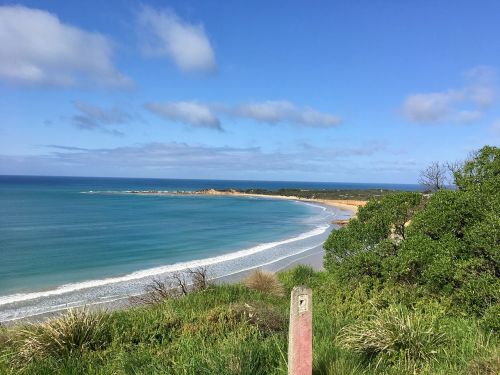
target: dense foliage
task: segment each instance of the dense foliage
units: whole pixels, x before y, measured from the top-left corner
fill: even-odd
[[[404,286],[418,293],[438,298],[448,299],[456,313],[472,314],[480,318],[491,309],[497,311],[500,298],[500,149],[486,146],[454,172],[456,190],[440,190],[426,197],[419,193],[402,192],[393,194],[378,200],[371,200],[347,226],[332,233],[325,244],[325,266],[343,282],[354,283],[364,280],[383,286]]]
[[[259,189],[253,189],[239,190],[240,192],[250,194],[272,195],[289,196],[310,199],[327,199],[340,200],[367,200],[371,198],[378,198],[389,195],[395,192],[394,190],[386,189],[306,189],[282,188],[277,190]]]

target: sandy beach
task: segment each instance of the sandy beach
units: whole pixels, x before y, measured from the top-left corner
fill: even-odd
[[[223,196],[237,196],[259,198],[294,200],[297,201],[317,203],[323,204],[345,210],[350,211],[353,216],[357,213],[359,207],[363,207],[368,201],[356,200],[333,200],[325,199],[303,198],[295,196],[274,195],[264,194],[255,194],[245,193],[234,190],[223,191],[212,189],[207,189],[205,190],[194,191],[176,192],[150,191],[134,191],[128,192],[129,194],[146,195],[190,195]]]

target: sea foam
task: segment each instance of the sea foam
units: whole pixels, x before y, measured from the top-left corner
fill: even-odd
[[[137,271],[123,276],[66,284],[51,290],[27,293],[19,293],[0,297],[0,306],[25,301],[46,297],[61,295],[85,289],[105,286],[107,285],[141,279],[163,274],[181,271],[202,266],[208,266],[245,257],[283,245],[299,241],[322,234],[329,228],[329,225],[322,225],[312,230],[291,238],[280,241],[269,242],[252,247],[227,254],[213,257],[183,262]],[[242,269],[235,272],[243,271]]]

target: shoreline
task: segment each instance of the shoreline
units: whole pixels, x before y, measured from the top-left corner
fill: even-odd
[[[255,269],[259,268],[274,272],[283,271],[299,264],[304,264],[309,265],[316,270],[322,270],[323,258],[324,252],[323,247],[324,239],[322,242],[313,247],[298,253],[279,258],[274,258],[266,263],[239,270],[233,273],[214,277],[213,279],[216,284],[227,283],[234,283],[239,282]],[[125,194],[152,195],[179,195],[236,196],[249,197],[261,199],[283,199],[306,203],[315,203],[324,207],[328,206],[336,208],[343,212],[345,216],[349,219],[356,215],[358,206],[344,202],[313,199],[302,199],[297,197],[285,196],[275,196],[256,194],[234,193],[230,192],[226,193],[222,192],[212,193],[178,193],[174,194],[165,192],[128,192]],[[130,295],[115,300],[107,301],[100,301],[96,300],[91,303],[79,306],[74,306],[74,308],[88,308],[94,310],[103,310],[110,311],[129,308],[134,306],[129,300]],[[20,323],[42,321],[50,317],[55,316],[72,307],[68,306],[60,309],[48,312],[43,312],[10,320],[3,321],[2,324],[13,325]],[[334,222],[329,222],[328,226],[333,229],[332,225],[339,225]]]
[[[293,196],[267,194],[247,193],[234,190],[227,190],[206,189],[203,190],[175,192],[159,191],[133,191],[121,192],[121,194],[156,196],[228,196],[245,197],[269,199],[280,199],[304,202],[318,203],[337,208],[350,211],[353,216],[357,214],[358,208],[363,206],[368,202],[364,200],[344,200],[330,199],[308,198]],[[97,194],[100,192],[89,192],[93,194]]]
[[[321,245],[307,250],[303,252],[283,259],[279,259],[263,265],[259,265],[232,273],[227,275],[218,276],[210,279],[210,282],[216,285],[240,283],[247,276],[256,269],[260,269],[276,273],[288,270],[299,265],[309,265],[316,271],[323,271],[323,261],[324,251]],[[142,305],[131,301],[131,298],[147,294],[141,293],[122,297],[118,299],[110,301],[101,301],[90,304],[64,307],[60,309],[26,316],[0,322],[3,326],[8,327],[28,323],[38,323],[57,316],[70,309],[87,309],[91,311],[102,312],[111,312],[119,310],[124,310],[136,307]]]

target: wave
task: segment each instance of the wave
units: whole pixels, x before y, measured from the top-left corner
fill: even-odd
[[[312,230],[288,239],[261,244],[250,248],[223,255],[207,258],[172,264],[138,271],[122,276],[87,281],[76,283],[66,284],[51,290],[37,292],[23,293],[19,293],[0,297],[0,306],[46,297],[55,296],[91,288],[100,287],[112,284],[142,279],[166,273],[182,271],[190,268],[194,268],[202,266],[208,266],[248,256],[283,245],[299,241],[322,234],[331,226],[326,224],[318,227]]]

